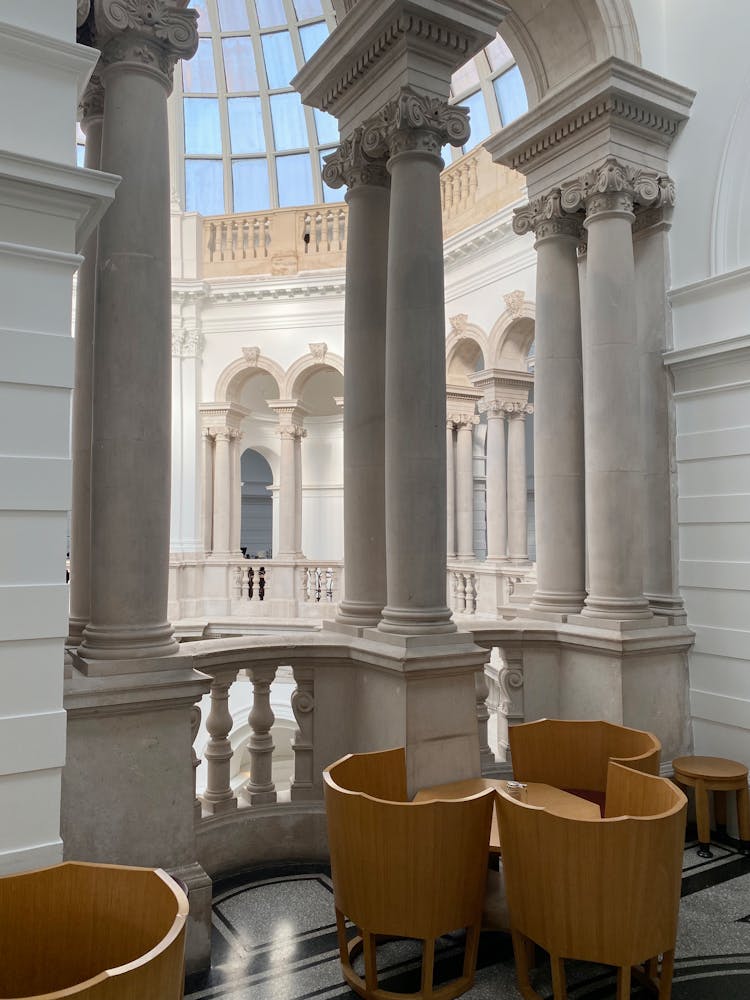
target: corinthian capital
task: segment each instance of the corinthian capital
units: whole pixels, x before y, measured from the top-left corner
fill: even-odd
[[[565,211],[562,204],[562,193],[558,187],[548,193],[535,198],[525,205],[514,210],[513,229],[516,234],[521,235],[533,232],[539,240],[552,236],[570,236],[578,238],[581,232],[582,219],[575,209],[571,211]]]
[[[85,135],[88,125],[92,119],[101,118],[104,112],[104,89],[98,73],[93,73],[85,88],[79,104],[78,112],[82,130]]]
[[[576,211],[582,207],[586,207],[587,219],[603,212],[633,213],[635,206],[652,207],[670,206],[674,204],[675,193],[674,184],[668,177],[644,170],[633,168],[609,156],[604,162],[562,188],[562,206],[565,211]]]
[[[398,97],[390,101],[363,126],[362,147],[365,153],[372,158],[380,158],[409,150],[416,150],[438,156],[445,143],[455,146],[463,146],[470,136],[469,112],[468,108],[452,105],[438,98],[421,95],[409,88],[402,88]]]
[[[171,87],[172,74],[176,60],[192,58],[198,48],[197,11],[185,8],[184,0],[95,0],[96,45],[102,49],[102,61],[106,67],[116,63],[130,63],[158,74],[165,85]]]
[[[351,189],[361,185],[374,185],[385,187],[390,183],[390,178],[386,169],[384,157],[378,158],[367,156],[362,147],[363,126],[358,126],[338,147],[334,152],[325,157],[325,165],[322,172],[323,181],[332,188],[339,188],[346,185]]]

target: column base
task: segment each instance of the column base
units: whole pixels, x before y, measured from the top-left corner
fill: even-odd
[[[584,621],[589,620],[594,624],[598,621],[605,621],[619,623],[623,623],[623,627],[643,627],[645,622],[653,620],[653,614],[645,597],[639,596],[630,598],[600,597],[589,594],[585,601],[581,616]],[[628,626],[628,622],[633,623]]]
[[[377,625],[377,631],[399,635],[445,634],[456,632],[458,628],[452,619],[452,612],[446,607],[414,609],[394,608],[387,606],[383,609],[382,618]]]
[[[662,620],[666,619],[666,623],[670,625],[686,624],[687,616],[683,601],[679,595],[645,593],[644,596],[648,602],[653,614]]]
[[[586,596],[585,591],[575,592],[554,592],[536,590],[529,605],[528,617],[544,620],[566,622],[570,615],[581,615]]]
[[[335,620],[338,624],[357,629],[376,627],[380,622],[383,609],[382,605],[354,601],[344,600],[339,605]]]
[[[71,616],[69,619],[68,635],[65,644],[68,647],[77,648],[83,640],[85,627],[89,624],[88,618],[84,618]]]
[[[79,656],[86,660],[128,660],[142,658],[155,658],[168,656],[177,652],[179,644],[175,638],[171,622],[156,626],[98,626],[90,623],[85,627],[83,641],[78,648]]]

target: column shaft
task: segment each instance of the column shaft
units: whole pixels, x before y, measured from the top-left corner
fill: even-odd
[[[303,498],[302,453],[302,434],[296,434],[294,441],[294,550],[296,558],[301,558],[303,554],[302,537]]]
[[[213,505],[214,493],[213,489],[214,475],[214,439],[208,430],[204,429],[202,435],[202,464],[201,468],[202,480],[202,539],[204,552],[207,554],[211,552],[213,547]]]
[[[116,199],[100,225],[94,369],[96,373],[93,407],[91,548],[94,555],[91,572],[91,620],[85,631],[81,654],[93,659],[164,655],[178,649],[167,614],[170,509],[171,355],[169,188],[166,97],[169,80],[138,62],[144,49],[132,48],[130,62],[113,62],[100,71],[106,88],[101,164],[104,171],[123,175]]]
[[[216,557],[227,558],[230,554],[231,508],[230,486],[231,478],[231,432],[226,428],[219,428],[215,433],[213,508],[213,552]]]
[[[528,561],[527,536],[528,532],[525,421],[525,408],[511,410],[509,415],[508,438],[508,463],[507,484],[508,506],[508,547],[510,559],[516,562]]]
[[[386,499],[387,604],[379,628],[400,633],[456,631],[446,604],[446,507],[444,281],[441,213],[439,139],[434,136],[435,153],[409,147],[416,133],[407,133],[403,143],[399,132],[387,167],[391,174],[386,363]]]
[[[385,518],[385,344],[389,193],[384,168],[352,158],[344,169],[350,187],[346,197],[349,208],[348,226],[345,330],[344,441],[344,535],[345,593],[336,619],[343,624],[365,627],[377,625],[386,599]]]
[[[449,419],[446,424],[446,475],[447,497],[446,507],[447,511],[447,558],[455,558],[457,553],[456,538],[455,499],[456,491],[455,456],[454,425],[453,420]]]
[[[93,362],[95,327],[95,309],[98,233],[98,226],[87,241],[83,251],[84,261],[79,270],[76,291],[75,351],[75,387],[72,397],[72,488],[70,547],[70,614],[68,643],[73,646],[80,645],[84,629],[90,619],[91,579],[91,468],[93,385]],[[97,77],[92,77],[87,93],[95,94],[99,105],[91,115],[84,114],[81,125],[86,136],[85,167],[96,170],[100,168],[102,131],[103,92],[100,85],[96,87]]]
[[[507,559],[507,505],[505,427],[505,414],[498,405],[488,407],[486,451],[487,501],[487,559],[503,560]]]
[[[281,428],[279,491],[279,547],[278,558],[293,559],[297,553],[296,536],[296,448],[295,444],[296,438],[293,428]]]
[[[229,550],[233,556],[240,555],[241,517],[242,508],[241,495],[241,455],[242,449],[241,445],[242,435],[240,431],[233,431],[230,443],[230,537]]]
[[[458,554],[459,559],[474,559],[473,530],[473,438],[474,419],[463,420],[458,426],[456,452],[456,511]]]

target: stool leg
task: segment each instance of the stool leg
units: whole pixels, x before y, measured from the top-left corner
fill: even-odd
[[[713,794],[714,800],[714,812],[716,823],[717,831],[726,835],[727,813],[727,797],[729,793],[715,790]]]
[[[739,833],[743,852],[750,853],[750,796],[747,785],[737,791],[737,806]]]
[[[708,795],[704,781],[697,780],[695,786],[695,798],[699,845],[697,853],[699,857],[712,859],[713,855],[710,849],[710,825]]]

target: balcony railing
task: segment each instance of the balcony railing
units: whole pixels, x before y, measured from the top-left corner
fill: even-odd
[[[343,268],[345,264],[348,212],[346,204],[324,204],[302,209],[279,209],[266,212],[206,217],[203,222],[202,276],[243,275],[292,275],[299,272]],[[484,149],[478,148],[449,166],[441,175],[441,190],[444,237],[452,236],[484,220],[521,197],[523,180],[518,174],[494,164]]]

